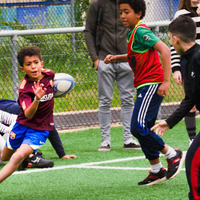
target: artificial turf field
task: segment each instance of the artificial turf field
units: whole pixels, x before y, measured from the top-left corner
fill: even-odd
[[[186,177],[184,164],[180,173],[174,179],[165,181],[152,186],[138,186],[137,183],[142,180],[148,175],[149,165],[148,161],[144,157],[142,150],[123,150],[123,142],[122,127],[113,127],[111,130],[111,151],[107,152],[97,152],[101,142],[100,129],[92,129],[81,131],[64,133],[60,134],[61,139],[65,148],[66,154],[73,154],[77,155],[77,159],[65,160],[59,159],[56,154],[49,141],[40,149],[46,159],[53,160],[55,164],[53,168],[45,169],[29,169],[21,172],[17,171],[7,179],[0,185],[0,200],[26,200],[30,199],[41,200],[71,200],[75,199],[84,200],[188,200],[188,187]],[[172,129],[167,131],[163,138],[166,143],[181,150],[186,151],[189,145],[189,139],[185,128],[184,121],[182,121]],[[161,157],[161,161],[164,167],[167,168],[165,157]],[[197,117],[197,131],[200,130],[200,119]]]

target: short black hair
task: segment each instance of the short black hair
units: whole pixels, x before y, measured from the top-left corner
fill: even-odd
[[[194,41],[195,41],[196,37],[196,25],[194,21],[189,17],[187,16],[181,15],[173,20],[169,25],[168,30],[173,35],[178,36],[183,42],[188,43]]]
[[[38,58],[42,61],[40,50],[38,47],[34,46],[27,46],[23,48],[18,52],[17,59],[20,66],[23,66],[25,57],[28,56],[30,57],[35,55],[39,57]]]
[[[129,4],[129,6],[133,9],[136,14],[140,12],[141,11],[142,11],[142,15],[141,15],[140,19],[144,19],[143,18],[145,15],[146,9],[146,5],[144,0],[119,0],[118,2],[119,6],[121,4]]]

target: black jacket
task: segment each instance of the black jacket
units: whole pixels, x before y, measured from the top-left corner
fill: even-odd
[[[186,59],[186,67],[184,77],[185,98],[184,98],[179,107],[166,121],[170,128],[171,128],[179,122],[191,109],[195,104],[198,110],[200,110],[200,45],[196,43],[196,44],[189,49],[181,55],[182,59]]]

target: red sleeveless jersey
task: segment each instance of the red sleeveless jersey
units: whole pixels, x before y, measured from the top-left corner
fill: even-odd
[[[135,41],[135,35],[136,31],[139,27],[148,28],[145,24],[140,24],[135,27],[135,28],[132,33],[130,38],[128,42],[127,40],[128,46],[128,61],[134,73],[134,87],[136,88],[144,84],[153,83],[162,83],[163,81],[163,71],[158,52],[155,49],[147,47],[141,51],[137,50],[135,50],[132,48]],[[143,35],[141,35],[142,38],[146,37]]]

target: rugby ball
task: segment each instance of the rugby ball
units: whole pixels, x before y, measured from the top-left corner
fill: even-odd
[[[53,85],[54,97],[61,97],[65,95],[71,91],[74,87],[75,83],[74,79],[71,75],[64,73],[56,73],[53,81]]]

